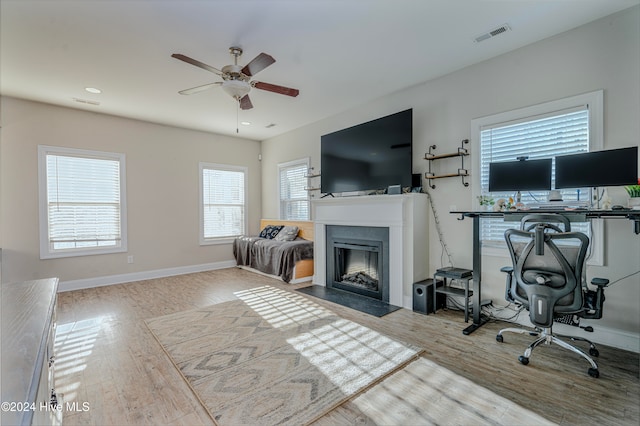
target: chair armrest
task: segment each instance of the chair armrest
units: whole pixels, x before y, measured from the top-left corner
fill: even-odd
[[[513,277],[513,274],[514,270],[512,266],[505,266],[500,269],[501,272],[505,272],[507,274],[505,288],[505,300],[506,300],[511,303],[515,302],[514,298],[511,295],[511,289]]]
[[[602,288],[606,287],[609,283],[610,282],[609,279],[601,278],[594,278],[591,280],[591,284],[595,285],[600,288]]]
[[[508,274],[512,274],[513,272],[513,267],[511,266],[505,266],[501,268],[500,271]]]

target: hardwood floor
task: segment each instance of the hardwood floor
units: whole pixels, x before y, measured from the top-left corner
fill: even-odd
[[[266,285],[291,290],[305,285],[292,285],[236,268],[60,293],[58,300],[57,358],[55,368],[57,390],[64,394],[64,425],[178,424],[191,425],[200,424],[209,425],[213,422],[144,324],[146,319],[235,299],[234,292]],[[640,421],[639,409],[640,387],[640,358],[638,354],[599,345],[601,378],[595,380],[586,374],[588,364],[576,355],[555,346],[537,348],[528,366],[521,365],[516,359],[532,338],[525,335],[507,335],[503,344],[496,343],[495,336],[504,323],[490,322],[468,337],[461,333],[465,325],[461,312],[441,311],[436,315],[426,316],[403,309],[381,318],[374,317],[314,298],[316,302],[351,320],[394,338],[425,348],[423,358],[477,385],[468,400],[485,398],[490,405],[491,395],[496,394],[554,423],[570,425],[638,425]],[[317,425],[366,425],[383,424],[352,401],[343,404],[318,421]],[[424,418],[423,424],[466,424],[454,413],[443,413],[441,417]],[[516,411],[511,417],[485,418],[485,424],[512,424],[526,422],[526,418],[518,419]],[[423,407],[434,402],[427,397],[411,395],[413,403]],[[441,383],[442,388],[452,385],[450,379]],[[393,419],[393,406],[388,411]]]

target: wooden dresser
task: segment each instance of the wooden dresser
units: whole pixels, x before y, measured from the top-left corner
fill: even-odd
[[[54,346],[56,323],[56,310],[58,279],[54,278],[15,283],[3,284],[1,291],[1,399],[2,406],[0,423],[10,425],[40,425],[61,424],[62,409],[57,403],[53,372],[54,358]]]

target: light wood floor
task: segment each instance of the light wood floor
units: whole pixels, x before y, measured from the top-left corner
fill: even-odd
[[[67,425],[214,424],[144,324],[146,319],[235,299],[234,292],[266,285],[292,290],[304,285],[290,285],[240,269],[230,269],[68,292],[59,294],[56,375],[56,389],[63,393],[66,406],[63,422]],[[425,316],[405,309],[377,318],[314,298],[314,302],[319,303],[347,319],[357,322],[394,338],[423,347],[423,357],[555,423],[578,425],[638,425],[640,399],[639,358],[637,354],[599,345],[601,378],[595,380],[586,374],[588,364],[575,355],[554,346],[537,348],[528,366],[521,365],[516,358],[531,340],[530,336],[509,334],[502,344],[496,342],[495,334],[505,323],[490,322],[469,336],[464,336],[461,331],[465,326],[461,312],[439,311],[437,315]],[[317,425],[370,425],[379,424],[351,402],[346,402],[318,421]],[[457,424],[454,413],[450,417],[436,422],[440,424]],[[486,424],[500,424],[499,419],[488,419]]]

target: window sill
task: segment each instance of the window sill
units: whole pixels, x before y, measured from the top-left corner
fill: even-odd
[[[45,252],[41,251],[40,255],[40,259],[43,260],[63,258],[76,257],[80,257],[96,255],[101,255],[118,253],[127,252],[126,246],[124,247],[111,248],[95,249],[70,249],[62,251],[52,252]]]

